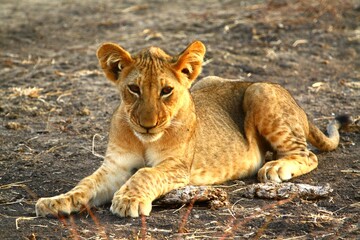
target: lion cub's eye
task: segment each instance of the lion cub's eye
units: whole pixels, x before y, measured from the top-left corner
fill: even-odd
[[[171,94],[173,90],[173,88],[168,86],[166,87],[164,87],[161,91],[161,96],[167,96]]]
[[[140,90],[139,86],[138,86],[134,84],[130,84],[129,86],[128,84],[128,88],[131,93],[138,95],[140,95]]]

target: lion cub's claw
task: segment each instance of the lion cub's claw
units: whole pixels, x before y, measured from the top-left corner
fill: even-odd
[[[112,201],[112,204],[110,209],[112,213],[117,215],[121,217],[139,217],[139,215],[142,215],[149,216],[152,208],[152,201],[139,198],[135,197],[119,196],[115,196]]]

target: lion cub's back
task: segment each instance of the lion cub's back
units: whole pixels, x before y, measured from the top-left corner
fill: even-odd
[[[220,183],[230,179],[235,179],[241,177],[241,175],[250,175],[245,168],[246,173],[240,170],[239,165],[245,165],[240,161],[244,161],[248,158],[243,154],[246,154],[246,142],[244,136],[244,113],[242,109],[243,99],[244,94],[247,88],[252,83],[211,77],[199,81],[192,89],[192,94],[195,105],[198,121],[197,138],[195,154],[192,169],[192,175],[191,180],[192,184],[211,184]]]

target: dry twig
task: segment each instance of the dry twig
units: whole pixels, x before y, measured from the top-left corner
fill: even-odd
[[[328,196],[333,190],[328,183],[324,186],[315,186],[307,184],[301,184],[288,182],[286,183],[274,183],[268,182],[270,183],[259,183],[250,185],[242,189],[242,191],[239,191],[242,196],[249,198],[254,198],[254,197],[270,199],[285,199],[289,198],[293,196],[297,196],[301,198],[310,199],[316,199]]]
[[[103,137],[99,134],[95,134],[93,135],[92,144],[92,149],[91,151],[93,155],[103,159],[105,158],[104,156],[95,152],[95,141],[96,137],[99,137],[102,141],[104,137]]]
[[[228,197],[226,191],[221,189],[208,186],[187,186],[180,189],[173,190],[168,193],[163,197],[157,200],[156,199],[156,204],[167,205],[182,205],[191,203],[195,198],[195,202],[208,202],[210,207],[213,209],[217,209],[228,205]]]
[[[17,230],[20,228],[19,225],[18,226],[20,220],[32,220],[38,218],[36,217],[18,217],[18,219],[17,217],[15,221],[16,229]]]

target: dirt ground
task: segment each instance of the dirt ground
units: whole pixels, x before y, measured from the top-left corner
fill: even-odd
[[[341,132],[341,144],[337,150],[327,153],[318,153],[320,163],[318,169],[292,181],[317,185],[329,183],[334,190],[329,197],[315,200],[307,200],[296,198],[281,201],[242,198],[236,190],[243,185],[239,180],[219,186],[228,192],[231,204],[227,208],[212,210],[203,205],[176,207],[155,206],[150,217],[140,219],[120,218],[111,214],[107,205],[63,219],[49,218],[35,218],[34,205],[38,197],[53,196],[71,189],[80,179],[94,171],[100,164],[106,147],[110,117],[119,100],[117,92],[105,78],[99,68],[95,54],[100,43],[110,41],[119,43],[132,53],[151,44],[161,47],[172,53],[179,53],[191,40],[199,39],[207,45],[207,52],[202,76],[216,75],[228,78],[242,77],[248,81],[270,81],[279,83],[289,90],[315,123],[323,129],[335,114],[347,113],[359,120],[360,112],[360,1],[303,0],[242,1],[238,0],[178,1],[143,0],[105,1],[61,0],[57,1],[39,0],[0,0],[0,196],[0,239],[218,239],[360,239],[360,144],[359,123],[349,130]],[[245,184],[255,183],[257,179],[245,179]]]

